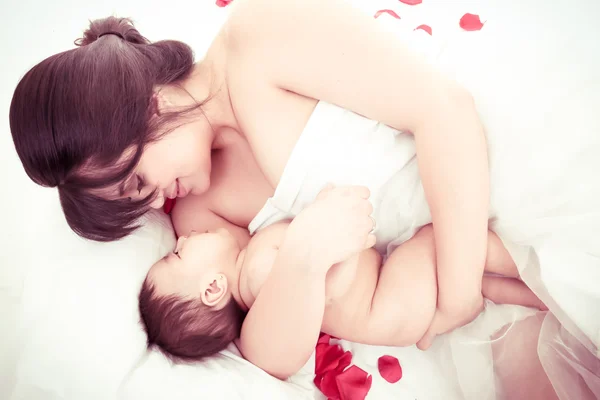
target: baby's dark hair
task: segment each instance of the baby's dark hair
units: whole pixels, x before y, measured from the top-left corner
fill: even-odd
[[[142,322],[148,338],[148,348],[158,347],[163,354],[173,361],[182,361],[186,362],[197,361],[217,353],[224,349],[235,339],[239,337],[245,314],[233,298],[221,309],[206,306],[200,299],[185,299],[175,295],[161,296],[157,295],[153,283],[146,277],[139,295],[139,309]]]

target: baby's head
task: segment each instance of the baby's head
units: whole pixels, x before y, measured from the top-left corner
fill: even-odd
[[[165,355],[174,360],[195,361],[214,354],[226,348],[229,343],[239,336],[245,313],[238,304],[239,294],[239,274],[238,257],[241,251],[237,242],[225,229],[214,232],[199,234],[194,233],[187,237],[179,237],[176,250],[152,266],[142,286],[139,296],[139,308],[143,324],[147,334],[149,347],[157,346]]]

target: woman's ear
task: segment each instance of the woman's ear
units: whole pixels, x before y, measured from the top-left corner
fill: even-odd
[[[220,273],[216,273],[208,279],[206,284],[202,288],[201,296],[201,300],[206,306],[211,307],[222,305],[222,301],[228,297],[228,283],[227,279],[224,275]]]
[[[151,99],[152,115],[159,116],[163,114],[166,110],[169,104],[164,94],[161,89],[157,88],[158,89],[154,89],[153,94]]]
[[[171,88],[165,85],[166,86],[155,87],[153,91],[152,102],[153,110],[155,115],[161,115],[169,111],[172,111],[175,106],[173,99],[175,98],[176,92]]]

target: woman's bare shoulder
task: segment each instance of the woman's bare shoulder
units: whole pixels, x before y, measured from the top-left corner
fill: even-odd
[[[318,9],[320,2],[315,0],[303,0],[299,2],[295,0],[236,0],[233,4],[230,15],[224,25],[223,33],[227,36],[229,45],[233,48],[240,51],[247,50],[249,54],[255,54],[266,45],[268,47],[275,41],[284,41],[286,37],[281,37],[292,30],[297,31],[298,24],[309,24],[311,20],[310,16]],[[289,24],[294,22],[293,27]]]

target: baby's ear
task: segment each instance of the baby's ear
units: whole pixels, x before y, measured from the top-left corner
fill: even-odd
[[[225,305],[225,300],[228,296],[228,283],[227,279],[224,274],[216,273],[212,274],[203,286],[201,294],[201,299],[204,304],[209,307],[221,307]]]

